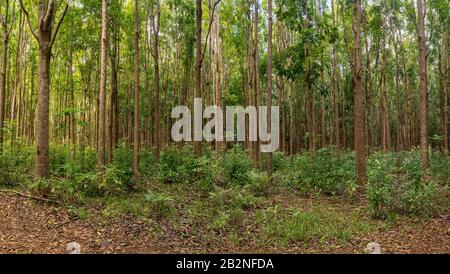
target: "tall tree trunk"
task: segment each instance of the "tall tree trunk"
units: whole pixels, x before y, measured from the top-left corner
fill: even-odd
[[[119,134],[119,120],[118,97],[118,45],[119,41],[118,32],[118,27],[116,23],[112,23],[112,38],[110,41],[112,45],[110,53],[111,71],[111,89],[110,102],[109,125],[109,137],[108,152],[109,162],[112,163],[114,156],[114,148],[117,146]]]
[[[221,75],[220,62],[221,58],[220,51],[220,18],[218,13],[212,20],[211,43],[210,42],[211,50],[212,67],[213,77],[214,99],[214,105],[217,107],[221,107],[221,101],[222,97],[221,90]],[[217,155],[220,155],[222,144],[222,142],[216,139],[215,144],[215,148]],[[220,121],[216,118],[215,132],[219,132],[219,126],[221,125]]]
[[[257,113],[256,118],[256,132],[257,140],[254,144],[254,155],[255,167],[259,165],[260,152],[259,129],[260,125],[259,124],[259,111],[260,101],[259,78],[259,57],[258,53],[259,45],[259,34],[258,36],[259,29],[258,24],[259,26],[259,0],[254,0],[254,28],[253,33],[254,31],[253,58],[253,83],[254,97],[254,101],[256,108]]]
[[[8,60],[8,54],[10,35],[10,30],[8,30],[9,16],[9,9],[10,1],[6,0],[5,14],[2,14],[0,9],[0,15],[2,16],[2,20],[0,23],[1,24],[3,37],[2,38],[3,43],[2,58],[0,74],[0,154],[4,153],[3,152],[3,131],[5,116],[5,111],[6,89],[6,76]]]
[[[101,44],[100,85],[99,98],[98,121],[98,134],[97,138],[98,154],[98,171],[100,176],[104,177],[105,165],[105,141],[106,133],[105,135],[106,127],[106,85],[107,59],[107,36],[108,32],[107,27],[108,27],[107,18],[107,0],[102,0],[102,23]]]
[[[272,133],[271,120],[272,109],[271,111],[272,104],[272,81],[273,83],[272,74],[272,37],[273,27],[272,4],[272,0],[268,0],[268,65],[267,72],[268,80],[267,85],[268,107],[268,132]],[[273,171],[273,153],[268,153],[268,174],[271,178]]]
[[[50,176],[49,165],[49,108],[50,86],[50,62],[52,54],[52,47],[61,25],[69,6],[66,4],[64,11],[57,24],[54,24],[57,6],[54,0],[49,0],[46,9],[44,9],[44,0],[39,0],[38,7],[38,35],[34,30],[28,12],[23,4],[22,0],[20,0],[21,7],[26,16],[28,24],[33,35],[37,39],[39,46],[39,86],[37,118],[36,139],[35,178],[46,178]]]
[[[202,74],[201,75],[202,68],[202,0],[196,0],[196,71],[195,76],[196,74],[195,83],[195,98],[201,98],[201,88]],[[194,150],[196,157],[200,157],[202,153],[201,148],[202,142],[194,140]]]
[[[339,90],[338,83],[337,60],[337,44],[336,40],[333,44],[332,71],[333,69],[332,76],[332,102],[331,106],[334,113],[334,125],[330,125],[335,135],[335,143],[337,148],[340,149],[340,134],[339,111]],[[335,9],[334,0],[331,1],[333,20],[333,25],[336,29],[337,25],[337,17],[339,13]]]
[[[428,75],[427,52],[425,32],[425,20],[424,9],[423,5],[422,0],[417,0],[418,18],[417,30],[419,51],[420,89],[420,140],[421,152],[422,164],[425,174],[429,167],[429,154],[428,150],[429,146],[429,142],[428,135],[429,137],[428,106]]]
[[[361,60],[361,50],[360,46],[361,42],[361,0],[356,0],[356,22],[355,31],[354,52],[353,79],[355,94],[354,98],[355,118],[355,125],[354,140],[357,159],[358,178],[360,189],[359,188],[360,193],[364,193],[366,181],[366,166],[365,159],[366,155],[365,144],[364,111],[363,98],[361,74],[362,63]]]
[[[448,155],[449,153],[449,108],[448,103],[449,99],[448,90],[448,71],[449,67],[448,44],[448,32],[444,38],[444,44],[443,48],[441,52],[442,56],[441,55],[442,62],[441,71],[441,75],[443,98],[443,125],[444,141],[443,139],[444,145],[444,153]]]
[[[73,148],[72,147],[73,153],[73,157],[75,157],[76,149],[77,138],[76,133],[76,125],[75,120],[76,122],[75,113],[75,98],[74,77],[73,58],[74,46],[73,41],[72,39],[70,43],[69,62],[69,74],[70,88],[69,86],[70,92],[70,124],[69,128],[70,134],[70,138],[72,142]],[[74,20],[72,17],[70,30],[72,37],[74,34]]]
[[[160,97],[160,81],[159,58],[159,42],[160,20],[160,4],[158,0],[156,4],[157,5],[156,10],[156,19],[155,16],[153,7],[152,5],[151,17],[152,15],[153,37],[154,35],[153,44],[154,71],[154,103],[155,111],[154,109],[155,121],[155,158],[157,162],[159,162],[160,154],[161,143],[160,124],[160,105],[159,101]]]
[[[135,0],[134,3],[134,64],[135,68],[134,77],[134,101],[133,138],[133,174],[135,178],[140,177],[139,166],[140,139],[139,120],[139,91],[140,75],[139,52],[139,1]]]

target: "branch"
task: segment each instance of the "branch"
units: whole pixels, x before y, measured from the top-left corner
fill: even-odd
[[[80,218],[81,217],[77,217],[73,219],[67,221],[54,226],[53,229],[56,229],[63,226],[68,224],[79,220]]]
[[[16,14],[15,11],[15,6],[13,5],[12,13],[12,17],[10,27],[8,31],[7,32],[7,36],[9,37],[12,31],[15,19]]]
[[[53,17],[54,5],[54,0],[50,0],[47,5],[46,12],[46,14],[44,18],[43,17],[43,22],[46,28],[49,26],[50,22]]]
[[[59,20],[58,24],[54,33],[51,41],[50,48],[52,48],[55,41],[56,37],[58,33],[63,20],[67,13],[69,6],[69,4],[66,4],[65,8],[61,17]]]
[[[0,23],[4,26],[6,21],[1,12],[1,8],[0,10]]]
[[[205,40],[206,40],[205,43],[204,48],[202,53],[201,62],[203,62],[205,55],[208,42],[208,40],[212,27],[212,25],[214,18],[215,11],[217,6],[222,0],[216,0],[213,7],[209,27]]]
[[[13,190],[0,190],[0,193],[10,193],[23,197],[28,198],[45,202],[50,203],[56,204],[60,205],[60,203],[58,201],[46,199],[41,197],[34,196],[26,194]]]
[[[29,13],[28,12],[24,6],[22,0],[19,0],[21,7],[26,16],[28,25],[29,25],[30,30],[32,34],[35,38],[35,39],[39,41],[39,40],[34,30],[33,29],[30,19]]]

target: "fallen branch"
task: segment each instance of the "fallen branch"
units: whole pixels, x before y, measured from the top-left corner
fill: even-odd
[[[32,199],[49,203],[57,204],[59,205],[61,204],[57,201],[44,198],[31,195],[22,193],[14,190],[0,190],[0,193],[10,193],[15,194],[19,196],[28,198]]]
[[[53,229],[56,229],[68,224],[79,220],[81,218],[77,217],[73,219],[67,221],[54,226]]]

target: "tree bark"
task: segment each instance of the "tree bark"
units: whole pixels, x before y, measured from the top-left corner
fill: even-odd
[[[133,164],[132,168],[134,177],[136,178],[140,177],[139,166],[140,140],[139,117],[139,91],[140,75],[139,52],[139,1],[135,0],[134,3],[134,65],[135,69],[134,76],[134,104],[133,135]]]
[[[272,4],[272,0],[268,0],[268,63],[267,74],[268,80],[267,85],[268,107],[268,132],[272,132],[271,122],[271,118],[272,110],[271,112],[272,102],[272,87],[273,83],[272,74],[273,69],[272,68],[272,37],[273,27]],[[273,153],[268,153],[268,174],[271,178],[273,171]]]
[[[54,0],[49,0],[46,9],[44,9],[44,0],[38,1],[38,35],[34,30],[31,24],[29,14],[23,4],[22,0],[20,0],[21,7],[26,16],[28,24],[33,35],[37,40],[39,45],[39,87],[37,113],[36,144],[35,173],[35,178],[48,178],[50,174],[49,167],[49,108],[50,86],[50,62],[52,54],[52,48],[62,22],[68,9],[68,3],[65,7],[64,11],[57,24],[53,24],[55,19],[57,6]]]
[[[361,75],[362,64],[361,61],[361,50],[360,46],[361,42],[361,0],[356,0],[356,22],[355,31],[354,52],[353,79],[355,94],[354,98],[355,118],[355,128],[354,139],[357,158],[357,163],[359,187],[360,193],[364,193],[366,181],[366,166],[365,159],[366,155],[365,144],[364,111],[363,97]]]
[[[9,42],[10,34],[8,30],[9,6],[9,0],[6,0],[5,14],[3,16],[0,9],[0,15],[2,15],[2,20],[1,24],[3,36],[2,39],[3,43],[2,60],[2,64],[0,72],[0,154],[4,153],[3,152],[3,129],[5,117],[5,111],[6,89],[6,77],[8,57]]]
[[[154,35],[153,44],[154,71],[154,103],[155,111],[154,109],[155,121],[155,140],[154,138],[155,146],[155,158],[157,162],[159,162],[161,146],[160,121],[160,105],[159,101],[160,97],[160,80],[159,57],[159,42],[160,20],[160,4],[159,0],[158,0],[156,4],[157,5],[156,14],[156,19],[155,16],[153,6],[151,11],[153,31],[153,37]]]
[[[102,23],[101,44],[100,85],[99,97],[98,124],[98,134],[97,138],[98,152],[98,171],[101,177],[105,176],[104,175],[105,169],[105,150],[106,112],[106,82],[107,60],[107,36],[108,32],[107,27],[108,27],[107,20],[107,0],[102,0]]]
[[[418,20],[417,28],[418,40],[419,52],[420,96],[420,142],[421,150],[422,168],[426,174],[429,167],[429,154],[428,150],[429,146],[429,139],[428,104],[428,75],[427,52],[425,32],[425,20],[424,9],[423,5],[422,0],[417,0]]]
[[[201,98],[201,89],[202,73],[201,75],[202,67],[202,0],[196,0],[196,57],[195,90],[195,98]],[[196,157],[201,157],[202,152],[201,147],[202,141],[194,141],[194,150]]]

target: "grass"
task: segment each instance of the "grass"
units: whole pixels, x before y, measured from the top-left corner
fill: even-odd
[[[368,158],[368,204],[361,205],[354,199],[356,190],[354,154],[327,148],[314,153],[306,153],[290,158],[279,153],[274,156],[275,174],[272,181],[266,173],[253,169],[246,153],[241,147],[234,148],[217,159],[216,155],[207,153],[200,159],[195,158],[190,147],[181,149],[171,148],[163,152],[160,165],[155,164],[152,154],[146,151],[142,155],[143,180],[137,182],[131,181],[131,152],[122,147],[116,151],[116,161],[108,167],[105,180],[99,182],[95,169],[95,152],[87,151],[80,159],[72,159],[70,149],[56,146],[52,150],[51,179],[42,181],[34,181],[30,178],[32,173],[32,158],[29,150],[12,150],[0,157],[0,172],[5,175],[0,178],[0,186],[33,191],[44,186],[51,190],[52,197],[66,203],[69,214],[75,218],[86,219],[92,217],[92,207],[100,209],[101,215],[106,221],[128,215],[148,221],[155,226],[155,233],[170,230],[184,237],[196,236],[206,242],[221,241],[228,245],[245,246],[250,240],[254,245],[269,246],[302,245],[322,245],[332,243],[344,243],[357,236],[368,235],[374,231],[391,226],[398,218],[417,218],[432,217],[449,207],[449,157],[433,152],[430,171],[433,181],[426,183],[421,181],[420,153],[416,150],[410,152],[375,154]]]
[[[265,242],[272,245],[274,243],[281,245],[287,245],[300,242],[305,245],[316,243],[323,244],[327,244],[331,242],[344,243],[356,236],[366,235],[377,229],[378,225],[373,221],[365,219],[363,215],[357,212],[351,212],[341,211],[318,204],[312,208],[306,210],[295,207],[289,208],[282,208],[277,206],[256,212],[256,221],[262,226],[263,237]]]

